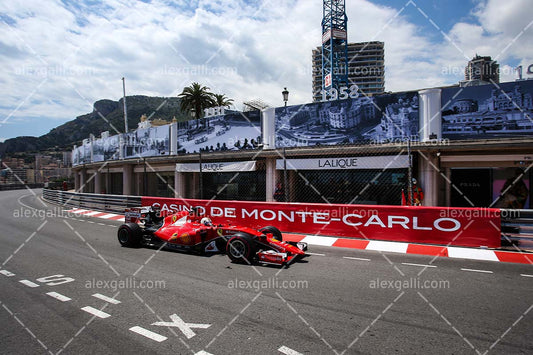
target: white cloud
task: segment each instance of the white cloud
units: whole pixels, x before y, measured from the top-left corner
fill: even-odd
[[[135,1],[120,2],[111,1],[97,7],[79,3],[28,0],[23,2],[1,2],[0,8],[4,20],[0,22],[0,62],[3,69],[0,73],[0,122],[20,104],[20,108],[13,116],[13,120],[46,117],[59,121],[38,125],[33,128],[36,135],[42,134],[62,122],[90,111],[93,102],[102,98],[119,99],[122,94],[122,76],[126,77],[127,93],[165,96],[176,95],[193,81],[198,81],[234,99],[239,109],[242,101],[259,97],[273,105],[282,105],[281,92],[285,86],[291,91],[289,104],[310,102],[311,98],[311,50],[321,44],[321,2],[305,0],[261,1],[199,0],[197,8],[189,8],[190,1],[171,2],[155,0],[150,3]],[[453,43],[441,37],[440,42],[435,42],[435,32],[430,37],[404,15],[423,17],[411,4],[400,15],[395,8],[377,5],[365,0],[347,1],[349,42],[377,40],[385,42],[386,90],[401,91],[454,83],[463,78],[462,68],[475,53],[495,56],[502,52],[498,60],[510,73],[504,79],[512,78],[512,72],[505,62],[508,58],[527,66],[532,63],[532,28],[528,29],[513,45],[507,46],[528,23],[526,0],[501,2],[491,0],[475,9],[476,23],[458,22],[447,34]]]

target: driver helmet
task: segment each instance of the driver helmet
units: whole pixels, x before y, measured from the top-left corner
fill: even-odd
[[[201,220],[201,224],[205,225],[206,226],[212,226],[212,222],[210,218],[208,217],[203,217]]]

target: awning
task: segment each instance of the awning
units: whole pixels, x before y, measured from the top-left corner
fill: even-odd
[[[195,172],[235,172],[256,171],[256,161],[245,161],[243,162],[216,162],[202,163],[200,168],[200,163],[180,163],[176,164],[176,172],[188,173]]]
[[[345,157],[326,158],[304,159],[287,159],[287,170],[337,170],[360,169],[391,169],[408,168],[408,159],[407,155],[388,155],[386,156]],[[279,158],[276,162],[276,170],[284,170],[284,160]]]

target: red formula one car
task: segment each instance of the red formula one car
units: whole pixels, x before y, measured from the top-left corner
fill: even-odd
[[[164,247],[177,250],[190,251],[201,253],[225,252],[232,261],[237,262],[252,263],[256,261],[267,264],[288,265],[299,257],[303,257],[307,248],[307,243],[282,242],[282,234],[276,227],[267,226],[257,230],[251,228],[226,224],[213,224],[210,218],[206,216],[200,217],[195,209],[180,212],[164,217],[152,207],[126,209],[126,223],[120,226],[118,230],[118,239],[121,245],[127,247],[149,246],[156,247]]]

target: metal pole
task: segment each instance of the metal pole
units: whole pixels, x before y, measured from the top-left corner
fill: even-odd
[[[284,192],[285,202],[289,202],[288,186],[287,181],[287,171],[286,154],[286,150],[284,146],[283,150],[284,168]]]
[[[200,195],[200,199],[203,199],[203,181],[202,164],[202,156],[201,151],[200,149],[199,156],[200,172],[199,181]]]
[[[123,84],[123,97],[124,115],[125,129],[125,133],[129,132],[128,131],[128,127],[127,110],[126,100],[125,83],[125,79],[124,77],[122,78]]]
[[[411,140],[409,136],[408,141],[407,149],[408,153],[408,201],[408,205],[412,206],[413,205],[412,186],[412,161],[411,144]]]
[[[143,158],[144,169],[143,176],[143,195],[146,196],[147,194],[147,179],[146,164],[146,160],[147,159]]]

